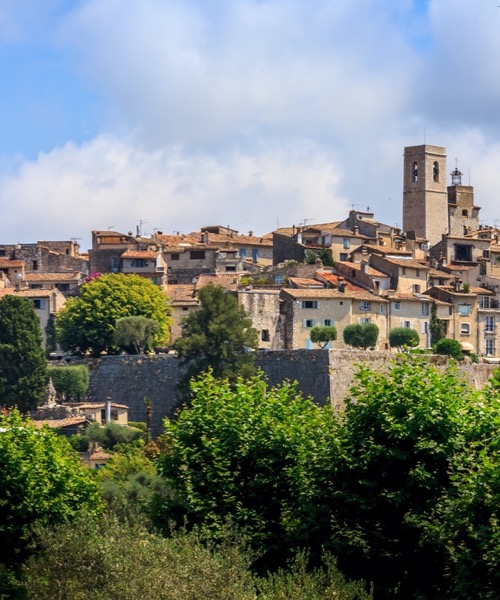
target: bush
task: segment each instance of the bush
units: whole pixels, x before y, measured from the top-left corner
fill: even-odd
[[[365,349],[376,345],[379,332],[377,325],[370,323],[365,323],[363,324],[355,324],[346,326],[343,332],[344,343],[351,346]]]
[[[389,342],[392,348],[393,347],[401,348],[406,347],[415,347],[419,345],[420,339],[418,332],[414,329],[407,328],[401,327],[397,327],[392,329],[389,333]]]
[[[435,349],[436,353],[442,355],[447,355],[457,360],[463,360],[463,355],[461,346],[458,341],[451,339],[443,338],[436,343]]]

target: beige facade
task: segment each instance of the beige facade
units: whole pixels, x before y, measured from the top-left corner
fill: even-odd
[[[407,256],[394,256],[390,254],[383,256],[372,253],[369,259],[371,266],[380,271],[390,276],[391,280],[390,288],[398,292],[406,294],[419,293],[423,293],[427,288],[427,275],[430,268]]]
[[[277,350],[283,348],[282,333],[280,322],[280,291],[277,289],[243,289],[238,291],[238,301],[252,321],[252,325],[258,331],[258,349]]]
[[[396,293],[386,297],[389,299],[389,330],[401,327],[416,330],[420,337],[419,348],[428,348],[431,346],[430,331],[430,320],[432,301],[426,296],[419,297],[409,294],[400,294]]]

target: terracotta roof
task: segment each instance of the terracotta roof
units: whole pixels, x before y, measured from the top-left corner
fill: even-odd
[[[192,245],[196,245],[200,244],[200,237],[195,237],[191,235],[175,235],[157,234],[155,237],[162,243],[167,247],[187,246]]]
[[[318,271],[317,276],[327,282],[337,286],[341,283],[344,283],[346,286],[346,290],[355,292],[356,291],[367,291],[362,287],[357,285],[347,280],[341,275],[335,274],[328,272],[324,272]]]
[[[386,299],[382,297],[374,295],[367,291],[356,291],[346,290],[345,292],[341,292],[335,289],[300,289],[286,288],[281,291],[296,299],[343,299],[365,300],[386,303]]]
[[[38,429],[40,429],[45,425],[52,429],[73,426],[85,423],[87,419],[83,416],[75,416],[73,417],[69,417],[62,419],[54,419],[38,420],[34,421],[35,427]]]
[[[121,258],[141,258],[156,259],[159,254],[159,251],[145,251],[128,250],[121,254]]]
[[[390,277],[390,276],[374,268],[367,264],[366,269],[366,273],[371,276],[380,277]],[[361,263],[357,263],[348,261],[338,261],[338,265],[347,265],[350,269],[354,269],[360,271],[361,271]]]
[[[90,454],[89,453],[88,460],[106,460],[110,458],[111,454],[101,450],[98,450],[94,452]]]
[[[397,292],[393,294],[383,294],[389,300],[404,301],[427,302],[432,302],[432,299],[428,296],[424,296],[421,294],[399,293]]]
[[[435,277],[446,279],[453,279],[454,275],[445,272],[440,270],[431,268],[429,271],[429,277],[430,277],[437,278]]]
[[[66,272],[52,272],[48,273],[32,272],[26,273],[23,278],[23,281],[28,281],[26,282],[35,281],[57,282],[64,281],[73,281],[78,282],[81,276],[81,272],[75,271],[70,273]]]
[[[67,403],[68,406],[83,410],[86,409],[95,409],[93,408],[100,409],[105,408],[106,404],[105,402],[83,402],[81,403]],[[119,408],[128,409],[128,405],[115,403],[112,402],[111,405],[112,408]]]
[[[429,271],[430,267],[410,258],[406,259],[401,258],[401,259],[384,256],[384,260],[389,263],[397,265],[403,267],[408,267],[410,268]]]
[[[395,255],[399,255],[403,256],[406,255],[411,257],[413,252],[406,250],[402,250],[387,246],[368,244],[363,245],[369,250],[375,251],[377,253],[384,255],[384,256],[388,254]]]
[[[218,274],[199,274],[197,282],[195,285],[197,290],[211,283],[214,285],[223,287],[224,289],[232,291],[236,291],[238,288],[240,278],[240,274],[236,273],[222,273]]]
[[[5,258],[1,257],[3,258],[0,258],[0,268],[23,268],[25,265],[25,261],[21,260],[12,260]]]
[[[289,277],[289,281],[294,287],[299,288],[324,288],[324,284],[317,280],[318,279],[309,278]]]
[[[168,284],[165,291],[166,295],[171,299],[172,305],[197,305],[200,303],[195,296],[195,284]]]
[[[22,289],[14,292],[17,296],[31,298],[50,298],[54,294],[61,293],[56,290],[52,289]]]
[[[221,245],[250,245],[272,247],[272,240],[264,237],[243,235],[239,234],[221,234],[209,232],[191,232],[188,236],[193,237],[197,236],[199,242],[202,238],[205,235],[211,245],[223,244]]]

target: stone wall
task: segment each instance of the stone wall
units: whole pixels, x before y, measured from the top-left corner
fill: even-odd
[[[129,421],[145,421],[144,397],[149,397],[153,402],[152,434],[156,436],[161,434],[163,417],[173,417],[180,404],[176,391],[179,374],[178,358],[169,355],[131,356],[106,356],[98,360],[86,361],[90,371],[89,401],[103,402],[109,397],[116,403],[126,404],[129,408]],[[256,364],[265,374],[270,386],[276,386],[285,380],[298,381],[298,390],[322,406],[331,400],[335,410],[342,410],[358,366],[362,364],[386,372],[395,356],[385,352],[328,350],[262,351],[257,354]],[[460,369],[470,385],[479,390],[484,385],[497,365],[475,364],[462,364]],[[446,357],[432,356],[428,359],[439,368],[444,368],[447,363]]]

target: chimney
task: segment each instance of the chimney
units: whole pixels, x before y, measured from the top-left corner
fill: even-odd
[[[253,237],[253,232],[251,229],[248,233],[249,238],[250,237]]]
[[[368,267],[368,263],[366,261],[362,260],[360,264],[361,270],[365,275],[367,272]]]
[[[355,225],[353,229],[355,235],[356,233],[356,235],[359,234],[359,226],[357,225]]]
[[[110,423],[111,421],[111,397],[107,397],[105,403],[105,416],[106,424]]]
[[[342,277],[338,277],[338,291],[344,293],[346,288],[347,284],[344,278]]]

